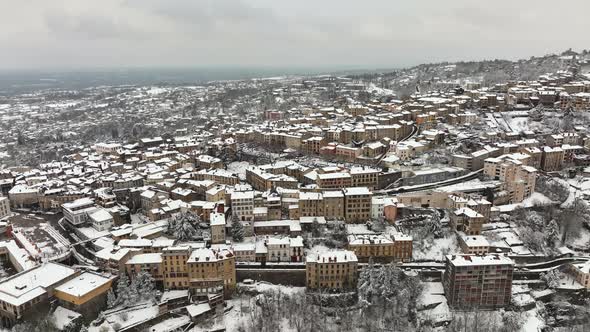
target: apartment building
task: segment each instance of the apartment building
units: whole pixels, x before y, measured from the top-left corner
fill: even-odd
[[[194,250],[190,255],[187,261],[186,270],[188,273],[189,289],[193,295],[202,295],[221,293],[228,297],[235,288],[237,280],[235,266],[235,257],[229,249],[218,249],[200,248]]]
[[[22,320],[36,314],[39,306],[46,305],[49,300],[53,297],[55,288],[60,285],[77,276],[79,272],[68,266],[60,264],[49,262],[24,271],[9,277],[0,282],[0,319],[3,327],[10,327]]]
[[[457,308],[471,309],[478,308],[493,309],[507,306],[510,302],[514,266],[514,262],[508,257],[496,254],[482,256],[468,255],[446,255],[445,260],[446,267],[443,277],[443,284],[448,304],[452,307]]]
[[[81,312],[96,307],[101,307],[104,303],[107,297],[107,293],[111,288],[115,276],[106,276],[92,272],[86,272],[60,285],[54,289],[54,295],[58,300],[61,305],[67,308]]]
[[[290,238],[288,237],[276,238],[278,237],[268,237],[264,239],[264,244],[267,249],[267,255],[268,253],[267,261],[274,262],[291,262],[290,251]]]
[[[38,188],[34,188],[23,184],[19,184],[11,188],[8,192],[8,196],[10,200],[12,207],[19,208],[30,207],[38,203]]]
[[[194,160],[195,168],[200,169],[222,168],[223,168],[223,163],[221,159],[207,155],[199,155],[194,158]]]
[[[531,161],[529,162],[529,166],[539,169],[541,168],[542,156],[542,152],[538,147],[532,146],[530,147],[526,147],[521,150],[523,154],[524,153],[527,154],[531,157]]]
[[[345,218],[348,223],[367,222],[371,217],[372,197],[372,193],[367,187],[355,187],[343,189],[345,205]]]
[[[324,191],[323,194],[324,212],[324,216],[326,219],[339,220],[345,220],[345,208],[344,193],[340,190],[336,191]]]
[[[164,274],[162,253],[145,253],[136,255],[130,258],[125,264],[126,271],[130,278],[134,278],[138,273],[143,272],[147,272],[151,274],[155,281],[157,286],[163,286]]]
[[[190,246],[178,246],[174,247],[169,247],[162,250],[163,280],[164,289],[185,289],[189,287],[189,275],[187,271],[187,262],[191,252]]]
[[[585,262],[581,263],[570,263],[567,270],[574,278],[578,283],[587,289],[590,289],[590,262]]]
[[[236,258],[236,262],[254,262],[256,259],[256,243],[232,243],[232,249]]]
[[[82,198],[72,202],[66,203],[62,205],[63,214],[65,219],[70,223],[75,226],[77,226],[87,222],[88,220],[88,215],[96,210],[96,206],[94,200],[90,198]]]
[[[319,154],[320,150],[320,148],[324,145],[324,138],[322,137],[311,137],[301,141],[301,150],[306,154]]]
[[[114,223],[114,219],[112,215],[105,209],[99,207],[88,213],[88,217],[87,219],[90,224],[94,228],[98,231],[105,231],[110,229]]]
[[[332,173],[318,174],[316,182],[317,186],[322,189],[339,189],[353,186],[352,185],[352,178],[350,173],[342,172],[334,172]]]
[[[68,191],[62,188],[56,189],[50,189],[38,194],[39,206],[40,208],[45,210],[54,209],[58,209],[65,203],[71,202],[84,197],[84,193],[80,191]]]
[[[274,174],[266,172],[260,168],[256,167],[251,167],[246,170],[246,178],[249,184],[251,184],[254,189],[262,191],[270,190],[277,187],[286,188],[296,189],[299,183],[296,179],[290,176],[283,174]]]
[[[301,217],[320,216],[324,216],[324,202],[322,193],[314,192],[300,192],[299,197],[299,216]]]
[[[9,197],[4,197],[0,196],[0,219],[1,219],[10,215],[11,213],[10,206],[10,202],[8,198]]]
[[[218,244],[225,243],[226,237],[226,225],[225,214],[217,212],[210,215],[211,244]]]
[[[503,181],[506,190],[509,194],[509,203],[517,203],[530,196],[534,191],[536,183],[536,178],[537,170],[533,167],[525,165],[519,160],[512,159],[510,154],[496,158],[489,158],[485,160],[484,167],[484,175],[497,180]]]
[[[469,235],[477,235],[481,234],[482,226],[484,222],[484,216],[477,212],[469,208],[468,207],[457,209],[451,213],[450,218],[450,222],[451,226],[457,231],[463,232]]]
[[[354,252],[360,262],[368,262],[369,258],[372,257],[378,262],[407,262],[411,260],[412,256],[412,237],[399,234],[394,234],[393,236],[385,235],[373,235],[364,234],[360,235],[349,235],[347,249]]]
[[[343,290],[356,288],[358,269],[358,260],[354,252],[346,250],[339,250],[337,251],[329,251],[319,254],[311,254],[307,256],[306,267],[306,284],[308,289],[320,289]]]
[[[235,191],[231,193],[231,205],[232,215],[238,217],[240,221],[253,221],[254,219],[253,208],[254,210],[254,191],[246,191],[238,192],[240,191]]]
[[[193,179],[201,181],[205,180],[209,180],[214,181],[220,184],[231,185],[235,185],[239,183],[239,178],[234,174],[223,169],[212,169],[210,170],[201,170],[192,174]]]
[[[474,235],[468,236],[467,235],[459,237],[459,244],[463,253],[471,255],[484,255],[489,253],[490,244],[486,237],[481,235]]]
[[[376,189],[378,184],[378,176],[381,171],[377,169],[374,169],[366,167],[354,167],[350,169],[351,181],[351,187],[367,187],[372,190]]]
[[[548,172],[558,171],[562,169],[564,158],[564,151],[559,147],[552,148],[552,147],[545,146],[542,150],[541,165],[541,170]]]

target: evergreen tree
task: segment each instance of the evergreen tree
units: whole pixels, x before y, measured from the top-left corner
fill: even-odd
[[[155,281],[151,274],[147,272],[143,271],[136,275],[134,282],[134,287],[138,296],[138,300],[147,300],[154,301],[157,295],[157,291],[155,287]]]
[[[319,223],[317,218],[316,216],[313,220],[311,228],[312,232],[312,236],[315,238],[317,238],[321,236],[321,231]]]
[[[233,216],[232,219],[232,226],[231,230],[232,234],[232,237],[235,242],[242,242],[244,239],[244,228],[242,224],[239,220],[237,216]]]
[[[181,241],[185,241],[192,240],[196,238],[201,235],[201,232],[194,226],[199,224],[201,221],[200,217],[193,213],[189,212],[185,212],[177,214],[171,218],[169,220],[167,231],[168,234],[173,236]]]
[[[116,300],[114,306],[121,305],[119,304],[124,304],[125,300],[130,294],[130,284],[129,279],[126,274],[127,273],[121,273],[121,274],[117,283],[117,285],[116,289],[117,295]]]
[[[117,303],[117,299],[112,289],[110,289],[107,294],[107,308],[113,308]]]

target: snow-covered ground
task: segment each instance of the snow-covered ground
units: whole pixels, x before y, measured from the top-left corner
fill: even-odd
[[[457,239],[454,233],[448,233],[445,237],[437,239],[429,240],[425,242],[422,242],[421,248],[415,245],[413,251],[413,258],[418,260],[423,259],[431,259],[442,260],[444,255],[451,253],[461,252],[458,244]]]
[[[536,332],[541,331],[545,324],[544,320],[540,316],[538,312],[538,307],[524,312],[525,316],[523,325],[521,328],[521,332]]]
[[[395,93],[393,90],[379,87],[374,84],[375,83],[370,83],[367,89],[370,92],[375,92],[375,94],[382,96],[388,96],[395,95]]]
[[[233,162],[227,165],[227,169],[229,172],[237,174],[240,180],[245,181],[246,177],[246,170],[251,164],[247,162],[243,161],[244,162]]]
[[[251,323],[250,308],[256,307],[255,298],[252,298],[250,303],[243,298],[235,297],[227,302],[227,307],[231,307],[232,309],[226,312],[223,321],[226,331],[238,331],[240,326],[247,326]],[[296,294],[305,292],[305,287],[296,287],[277,285],[264,282],[259,282],[254,285],[242,285],[245,287],[255,287],[258,292],[275,291],[279,291],[283,294],[291,296]],[[280,331],[295,332],[298,330],[289,326],[287,318],[283,318]],[[201,331],[200,329],[196,328],[195,331]]]
[[[313,255],[319,255],[326,252],[330,250],[329,248],[323,245],[316,245],[310,249],[308,249],[306,253],[308,255],[306,256]]]

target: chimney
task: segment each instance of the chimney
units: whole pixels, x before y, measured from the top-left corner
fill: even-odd
[[[224,203],[218,203],[217,206],[217,212],[220,213],[224,213]]]

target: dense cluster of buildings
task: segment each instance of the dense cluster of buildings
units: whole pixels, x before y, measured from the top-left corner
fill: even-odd
[[[565,115],[590,109],[590,83],[562,72],[524,82],[512,81],[485,87],[473,81],[460,87],[437,78],[428,83],[441,89],[423,93],[418,89],[402,101],[386,90],[344,77],[319,77],[307,80],[231,82],[203,87],[124,90],[119,97],[133,102],[112,121],[135,122],[131,137],[113,139],[86,146],[70,146],[51,162],[0,168],[0,228],[16,240],[0,242],[0,256],[18,272],[0,282],[0,317],[4,326],[10,326],[32,312],[35,307],[53,300],[74,312],[102,304],[115,279],[125,273],[133,280],[142,272],[150,273],[158,288],[169,291],[186,291],[187,297],[205,301],[191,307],[197,317],[199,305],[213,306],[232,295],[240,279],[240,267],[287,267],[305,272],[305,284],[309,290],[355,290],[360,270],[369,262],[406,264],[414,261],[416,242],[407,230],[429,218],[457,238],[457,251],[425,260],[444,260],[442,283],[448,305],[458,309],[494,309],[510,305],[515,262],[512,258],[522,253],[522,244],[507,235],[488,237],[491,222],[509,207],[521,204],[534,194],[540,174],[552,174],[573,166],[590,166],[590,133],[585,126],[568,125],[561,131],[519,125],[518,117],[533,123],[533,110],[545,109]],[[12,231],[11,216],[36,212],[63,214],[57,226],[69,233],[68,240],[49,229],[88,270],[59,264],[55,255],[33,257],[21,238],[27,234]],[[0,108],[0,119],[22,122],[26,114],[38,120],[38,126],[26,135],[3,129],[0,133],[19,140],[0,149],[49,140],[42,132],[56,133],[44,124],[53,105],[27,109],[15,104],[12,114]],[[88,112],[88,121],[73,122],[69,130],[75,139],[102,121],[118,104],[107,98],[104,106],[87,99],[63,108],[61,116]],[[231,91],[267,91],[269,96],[236,97],[232,113],[216,106],[195,106]],[[579,284],[590,289],[589,263],[571,263],[567,270]],[[194,232],[184,238],[173,223],[187,214]],[[171,130],[157,130],[158,124],[147,122],[151,111]],[[313,250],[312,246],[335,236],[329,250]],[[297,107],[287,107],[276,100],[292,100]],[[84,246],[84,253],[76,252],[76,246]],[[321,101],[330,94],[330,102]],[[236,228],[244,231],[236,237]]]

